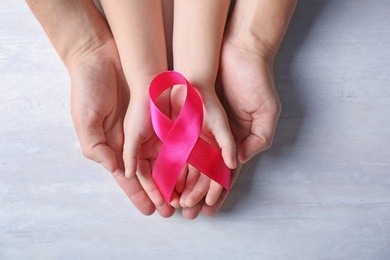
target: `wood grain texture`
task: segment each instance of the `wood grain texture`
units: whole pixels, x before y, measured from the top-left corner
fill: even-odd
[[[69,113],[69,81],[68,74],[44,33],[24,2],[20,0],[1,0],[0,6],[0,259],[389,259],[390,251],[390,57],[390,2],[385,0],[371,1],[350,0],[346,1],[300,1],[277,58],[275,70],[277,87],[283,104],[283,109],[273,147],[246,165],[221,212],[214,218],[201,217],[191,222],[182,218],[179,213],[169,219],[163,219],[156,215],[145,217],[138,213],[109,175],[98,165],[82,157]]]

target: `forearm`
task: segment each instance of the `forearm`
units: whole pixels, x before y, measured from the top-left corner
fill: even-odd
[[[161,2],[161,0],[150,0],[146,1],[132,0],[106,0],[101,2],[108,20],[120,53],[121,61],[132,95],[137,95],[141,92],[144,97],[148,92],[148,89],[151,79],[163,71],[167,70],[167,63],[165,41]]]
[[[270,59],[273,59],[281,43],[295,8],[297,0],[237,0],[227,28],[225,37],[241,40],[241,41],[246,43],[249,47],[253,47],[255,51],[261,52],[261,54],[267,53]]]
[[[112,37],[108,26],[104,18],[97,9],[92,0],[25,0],[45,31],[56,50],[66,66],[70,66],[75,56],[92,51],[102,45]]]
[[[184,74],[195,87],[200,88],[214,88],[215,81],[219,63],[220,49],[230,1],[222,0],[185,0],[187,1],[177,0],[174,5],[174,33],[173,40],[174,68]]]

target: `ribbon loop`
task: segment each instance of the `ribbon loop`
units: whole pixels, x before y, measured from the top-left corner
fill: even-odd
[[[178,178],[187,162],[212,179],[219,183],[226,189],[230,190],[230,180],[231,170],[225,165],[219,148],[212,145],[207,142],[200,137],[203,119],[203,108],[202,101],[199,95],[193,87],[180,73],[173,71],[160,73],[152,82],[149,91],[152,124],[156,134],[163,143],[161,149],[154,166],[152,175],[153,179],[165,200],[169,204],[175,186]],[[157,98],[167,89],[179,84],[187,89],[187,95],[184,104],[176,120],[174,121],[161,112],[156,105]]]

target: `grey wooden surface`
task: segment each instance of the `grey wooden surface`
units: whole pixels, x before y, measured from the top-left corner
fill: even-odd
[[[163,219],[157,215],[146,217],[137,212],[108,173],[98,165],[82,157],[69,113],[69,79],[65,69],[39,25],[22,0],[1,0],[0,5],[0,259],[390,259],[390,71],[390,1],[307,1],[300,1],[276,61],[276,83],[284,107],[272,149],[253,159],[244,169],[220,213],[214,218],[199,217],[196,221],[184,220],[179,213],[169,219]]]

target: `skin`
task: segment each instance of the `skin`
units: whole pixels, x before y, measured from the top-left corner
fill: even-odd
[[[130,97],[128,85],[123,72],[116,44],[109,27],[105,19],[96,8],[92,1],[66,0],[28,0],[27,2],[35,16],[41,24],[59,55],[68,69],[71,80],[71,108],[73,121],[80,143],[83,154],[88,158],[101,164],[112,173],[113,177],[135,206],[142,214],[150,215],[157,210],[162,217],[169,217],[174,213],[166,205],[153,202],[145,189],[145,180],[134,175],[125,179],[123,158],[122,160],[124,136],[123,124]]]
[[[123,72],[115,40],[106,22],[91,1],[64,0],[27,0],[28,4],[42,26],[69,71],[72,84],[72,116],[84,156],[100,163],[111,172],[116,181],[140,212],[148,216],[157,210],[161,216],[168,217],[174,213],[166,204],[160,203],[157,194],[153,198],[154,189],[149,176],[138,173],[147,172],[157,154],[151,147],[158,147],[158,141],[148,137],[138,152],[136,174],[128,174],[129,178],[124,177],[123,148],[125,132],[123,124],[127,115],[130,95],[128,86],[143,86],[148,76],[143,77],[138,84],[128,83]],[[256,154],[270,147],[281,108],[274,86],[273,77],[273,60],[284,34],[297,1],[271,0],[238,0],[224,34],[220,59],[219,76],[221,84],[217,91],[228,116],[237,146],[238,167],[233,171],[232,184],[237,177],[242,163],[246,162]],[[217,213],[228,193],[224,190],[216,200],[206,202],[207,197],[201,195],[206,191],[207,195],[213,192],[209,189],[212,182],[199,178],[203,175],[197,172],[182,177],[176,190],[181,191],[195,194],[196,199],[190,200],[191,207],[187,207],[187,199],[183,199],[183,216],[189,219],[196,218],[201,211],[206,215],[210,216]],[[191,55],[178,55],[180,49],[177,49],[175,64],[185,75],[199,87],[198,91],[208,93],[207,86],[211,89],[214,85],[213,80],[203,80],[201,74],[192,75],[185,71],[185,57],[192,59]],[[224,153],[225,163],[234,162],[234,156]],[[183,94],[172,91],[173,100],[180,100]],[[210,141],[217,140],[216,135],[210,134]],[[213,134],[206,122],[205,129]],[[208,100],[208,94],[202,94],[203,99]],[[172,103],[172,114],[176,106]],[[189,186],[184,187],[185,180]],[[205,106],[206,113],[209,106]]]
[[[150,81],[159,73],[167,69],[161,1],[102,1],[102,5],[108,20],[120,53],[121,60],[132,97],[125,119],[125,137],[123,158],[126,170],[126,176],[130,177],[136,173],[138,177],[142,176],[141,184],[156,206],[162,205],[163,201],[151,178],[151,173],[153,165],[161,145],[152,128],[150,118],[148,91]],[[215,93],[215,82],[218,66],[220,47],[228,6],[228,1],[211,2],[207,1],[180,1],[175,4],[173,47],[174,57],[174,69],[183,73],[195,84],[204,101],[206,114],[203,130],[222,147],[222,153],[227,164],[231,167],[235,166],[235,154],[233,137],[230,131],[226,115]],[[218,198],[222,189],[220,185],[214,182],[191,166],[183,171],[175,191],[180,194],[180,203],[190,207],[195,204],[207,194],[206,200],[213,204]],[[173,118],[180,110],[181,91],[173,91],[172,98]],[[179,195],[175,195],[171,205],[177,208]],[[195,25],[191,22],[196,16],[200,23]],[[169,100],[160,107],[170,108]],[[199,36],[203,41],[192,41]],[[191,178],[184,179],[188,173]],[[204,26],[212,23],[216,26]],[[168,108],[165,113],[170,114]],[[193,61],[188,65],[189,60]]]
[[[222,151],[222,156],[227,166],[231,168],[236,168],[235,149],[235,145],[226,114],[216,94],[215,86],[219,63],[221,43],[230,1],[222,0],[211,1],[205,0],[193,0],[183,1],[177,0],[174,4],[173,53],[173,59],[174,69],[184,75],[198,91],[203,100],[204,110],[204,119],[202,131],[204,138],[220,147]],[[191,208],[204,198],[205,202],[209,205],[213,205],[219,197],[222,191],[223,187],[190,165],[189,164],[185,187],[180,198],[180,205],[184,208]],[[177,113],[179,107],[184,94],[181,88],[174,88],[172,91],[172,110],[173,114]]]
[[[242,165],[248,161],[255,155],[266,150],[271,146],[281,109],[281,104],[274,86],[273,64],[275,56],[282,40],[296,5],[296,1],[274,0],[237,0],[232,15],[226,28],[222,45],[221,58],[219,70],[220,85],[218,91],[221,100],[227,112],[238,150],[237,156],[240,164],[233,172],[232,183],[236,180]],[[183,215],[190,219],[195,218],[201,211],[204,215],[211,216],[216,214],[229,194],[224,190],[214,205],[209,205],[201,200],[195,207],[183,209]]]
[[[132,178],[136,175],[144,189],[156,207],[163,207],[168,214],[166,216],[172,215],[174,211],[163,199],[152,178],[152,169],[161,145],[160,141],[154,132],[151,121],[149,105],[149,85],[153,78],[162,72],[167,70],[167,64],[161,0],[141,1],[131,1],[125,0],[111,1],[107,0],[101,2],[114,37],[117,44],[122,64],[131,95],[130,101],[124,121],[124,129],[123,160],[125,167],[126,178]],[[164,99],[162,98],[160,104],[166,114],[170,114],[169,92]],[[177,205],[177,195],[172,204]]]

